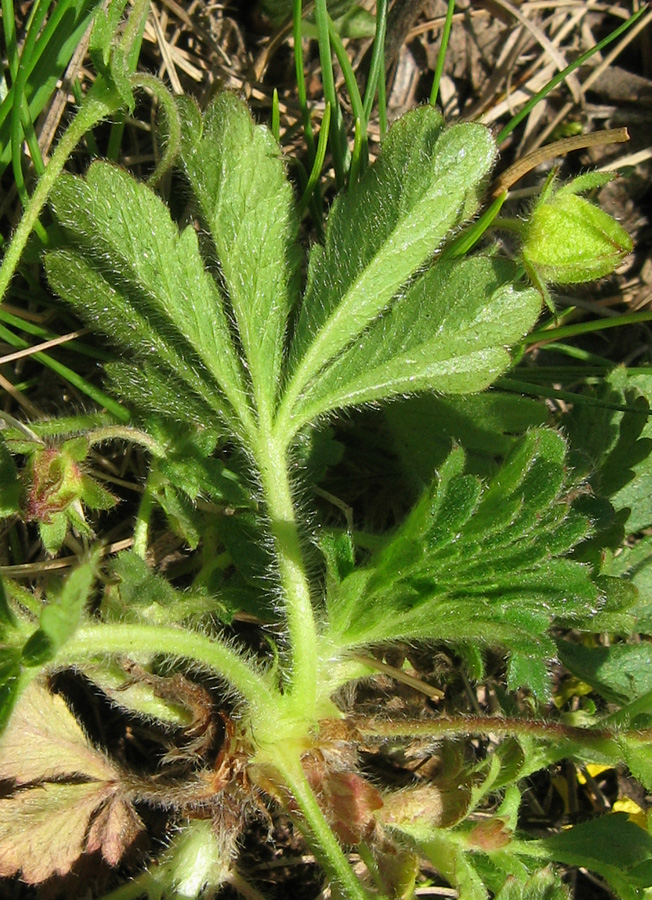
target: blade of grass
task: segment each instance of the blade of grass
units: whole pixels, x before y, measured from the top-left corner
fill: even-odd
[[[25,97],[25,91],[27,83],[27,62],[33,54],[37,39],[48,12],[49,0],[38,0],[31,15],[28,31],[19,60],[15,58],[11,67],[15,70],[13,101],[10,129],[12,166],[15,183],[20,201],[24,209],[28,205],[29,199],[22,166],[23,160],[23,135],[29,131],[31,147],[35,164],[40,170],[40,175],[45,170],[30,118]],[[47,235],[42,225],[36,219],[34,229],[43,244],[47,244]]]
[[[448,0],[447,12],[442,33],[440,48],[438,54],[429,101],[432,105],[436,105],[439,92],[439,88],[445,62],[446,53],[451,31],[455,4],[455,0]]]
[[[45,342],[58,339],[60,335],[13,314],[0,307],[0,321],[12,326]],[[73,351],[96,360],[109,361],[115,360],[115,356],[97,347],[75,340],[68,343],[68,348]]]
[[[62,0],[53,9],[37,40],[32,53],[24,61],[27,73],[26,95],[29,111],[29,119],[34,122],[49,100],[90,23],[100,0]],[[14,88],[13,83],[0,105],[0,174],[11,161],[10,116],[14,103]],[[2,15],[8,58],[11,62],[11,40],[15,42],[13,0],[2,0]],[[15,74],[12,70],[12,81],[15,81]]]
[[[99,405],[105,408],[121,422],[128,422],[130,418],[128,410],[109,396],[67,366],[52,357],[47,353],[42,351],[37,351],[32,354],[33,358],[37,360],[57,374],[75,388],[93,400]],[[24,349],[29,347],[28,343],[0,324],[0,338],[6,341],[9,345],[18,349]]]
[[[311,201],[318,185],[325,157],[330,126],[331,110],[331,106],[327,102],[318,141],[317,150],[310,175],[298,206],[298,215],[299,219],[302,217],[308,205]]]
[[[388,130],[387,104],[386,89],[386,76],[384,64],[380,69],[378,84],[378,101],[379,117],[380,135],[382,141]]]
[[[354,144],[349,172],[348,186],[350,190],[357,182],[361,175],[363,159],[362,160],[363,148],[366,149],[365,136],[365,131],[360,118],[356,118],[355,123],[355,131]]]
[[[625,412],[634,412],[638,411],[628,405],[611,403],[592,397],[577,393],[517,379],[510,375],[499,379],[494,382],[495,386],[507,391],[538,397],[561,400],[568,402],[590,406],[603,409],[610,409]]]
[[[272,102],[271,129],[272,133],[277,142],[280,142],[280,120],[279,97],[277,88],[275,86],[273,93]]]
[[[293,0],[293,31],[295,72],[299,105],[300,106],[309,161],[311,165],[315,155],[315,145],[311,121],[310,110],[308,106],[304,71],[302,37],[302,0]]]
[[[380,83],[380,73],[385,71],[385,40],[387,24],[387,0],[378,0],[376,14],[376,29],[368,78],[364,100],[364,122],[368,123],[371,115],[377,88]]]
[[[330,103],[332,111],[331,116],[330,144],[337,187],[341,189],[345,183],[348,149],[342,113],[337,99],[332,60],[329,23],[330,19],[327,8],[326,0],[315,0],[315,21],[318,32],[318,43],[322,74],[322,79],[324,98],[326,102]]]
[[[507,191],[496,197],[489,207],[485,210],[479,219],[467,230],[461,233],[441,254],[440,259],[457,258],[466,255],[481,238],[487,230],[500,211],[508,195]]]
[[[361,121],[359,152],[357,166],[360,173],[364,172],[368,158],[367,143],[367,120],[364,113],[363,105],[356,78],[345,48],[332,20],[329,15],[329,34],[331,45],[341,67],[349,97],[354,118]],[[346,158],[346,164],[349,171],[349,184],[351,184],[350,171],[352,164],[350,158]],[[347,142],[345,140],[346,150],[346,157],[349,157]]]
[[[528,102],[507,124],[499,133],[496,139],[499,146],[541,100],[545,98],[551,91],[566,79],[569,75],[616,39],[635,24],[638,20],[647,10],[647,6],[642,6],[639,10],[607,36],[580,56],[562,71],[557,73],[546,85],[531,98]]]
[[[652,321],[652,311],[643,311],[639,312],[627,313],[621,315],[604,319],[576,323],[533,332],[525,337],[522,343],[526,345],[557,340],[593,332],[598,332],[610,328],[636,324]]]

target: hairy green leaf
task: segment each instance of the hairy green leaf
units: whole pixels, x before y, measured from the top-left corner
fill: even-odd
[[[569,900],[569,892],[558,876],[549,869],[544,869],[533,874],[526,882],[522,883],[514,877],[510,877],[496,896],[495,900]]]
[[[571,865],[583,866],[605,877],[621,896],[632,897],[639,896],[638,887],[630,882],[627,875],[652,857],[652,837],[644,830],[630,821],[626,813],[611,813],[583,823],[542,840],[540,844],[553,860]],[[652,878],[648,878],[646,886],[652,886]]]
[[[235,410],[242,409],[244,384],[217,286],[204,267],[194,229],[188,226],[180,235],[164,204],[150,189],[116,167],[98,161],[91,166],[85,179],[62,175],[50,199],[56,216],[65,231],[67,247],[46,255],[45,266],[51,285],[63,298],[74,305],[81,316],[142,359],[172,373],[205,401],[207,408],[226,413],[230,412],[225,396]]]
[[[112,581],[105,591],[100,608],[103,620],[107,622],[128,622],[167,625],[183,622],[194,616],[217,614],[222,618],[227,618],[219,599],[200,590],[182,591],[176,590],[166,578],[152,571],[142,558],[131,552],[122,552],[111,564]]]
[[[640,633],[648,635],[652,634],[652,536],[647,535],[643,537],[632,546],[625,546],[619,554],[609,562],[605,569],[605,574],[624,577],[638,592],[638,601],[630,608],[636,622],[636,630]]]
[[[23,649],[23,663],[29,666],[41,665],[54,658],[58,650],[74,633],[80,621],[92,587],[96,572],[97,552],[87,560],[76,568],[66,579],[57,596],[45,605],[40,616],[39,627],[28,640]]]
[[[300,256],[296,241],[298,225],[290,186],[277,142],[267,128],[255,125],[247,106],[232,94],[224,91],[201,117],[197,106],[190,101],[179,101],[184,122],[183,165],[214,243],[223,283],[233,311],[257,402],[272,409],[277,394],[283,357],[284,337],[288,315],[298,300],[298,267]]]
[[[310,421],[331,410],[427,389],[446,394],[471,393],[482,390],[507,369],[511,359],[505,347],[517,341],[532,328],[540,312],[540,295],[533,289],[514,285],[515,267],[504,260],[477,258],[438,264],[420,278],[345,353],[328,367],[298,401],[294,416],[303,421]]]
[[[307,288],[291,350],[291,373],[287,404],[292,404],[322,368],[351,344],[388,306],[413,275],[440,246],[452,228],[475,210],[477,188],[490,170],[496,151],[490,132],[480,125],[464,124],[445,129],[440,114],[432,107],[426,106],[408,114],[392,126],[379,159],[367,172],[359,185],[336,199],[328,220],[325,247],[315,246],[311,254]]]
[[[588,533],[588,521],[573,511],[566,496],[563,438],[550,430],[531,431],[486,486],[477,477],[464,474],[465,455],[455,450],[441,468],[437,484],[424,495],[396,533],[388,538],[367,563],[339,581],[333,570],[328,604],[332,637],[339,645],[355,646],[389,640],[422,638],[505,646],[518,655],[513,665],[512,682],[525,678],[539,693],[543,690],[545,658],[555,655],[555,647],[547,633],[552,622],[571,624],[596,606],[599,595],[586,567],[563,556]]]
[[[596,493],[609,499],[624,522],[625,533],[634,533],[652,524],[652,420],[649,415],[652,392],[652,379],[647,375],[629,375],[623,367],[613,371],[597,389],[591,390],[589,394],[606,403],[602,409],[577,402],[566,416],[566,428],[573,449],[584,457],[583,466],[589,470],[592,484]],[[628,407],[628,411],[613,409],[615,405]]]

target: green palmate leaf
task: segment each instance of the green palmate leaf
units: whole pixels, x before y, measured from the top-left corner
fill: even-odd
[[[648,635],[652,634],[652,535],[641,538],[634,546],[627,546],[612,560],[605,567],[606,574],[626,577],[631,585],[638,590],[638,599],[631,609],[631,614],[635,617],[636,629],[639,633]]]
[[[486,486],[474,476],[464,474],[465,454],[456,449],[441,468],[436,486],[426,492],[401,527],[366,564],[340,580],[330,566],[332,580],[328,600],[331,635],[338,644],[352,646],[390,640],[420,638],[506,646],[515,654],[511,686],[523,681],[542,693],[545,672],[540,660],[554,656],[555,648],[547,633],[552,622],[571,624],[595,608],[599,595],[586,567],[563,556],[589,533],[588,521],[572,509],[565,495],[564,440],[553,431],[541,430],[530,432]]]
[[[413,284],[408,290],[347,352],[328,367],[298,401],[294,416],[303,421],[309,421],[330,410],[427,389],[447,394],[472,393],[484,389],[510,365],[510,357],[505,347],[517,341],[533,327],[540,312],[540,295],[532,288],[519,287],[514,284],[515,266],[500,259],[478,258],[438,264]]]
[[[234,315],[258,404],[271,408],[275,401],[283,357],[284,335],[289,312],[298,300],[298,279],[299,249],[295,242],[298,228],[291,189],[277,142],[266,127],[255,126],[247,107],[232,94],[222,93],[201,118],[197,105],[189,101],[179,101],[184,122],[183,165],[217,251],[221,275]]]
[[[243,411],[243,382],[218,288],[204,268],[195,231],[190,226],[180,234],[162,201],[147,186],[137,183],[130,175],[109,164],[97,162],[91,166],[85,179],[62,175],[52,195],[53,209],[64,230],[67,248],[48,254],[44,264],[54,290],[76,307],[79,314],[139,357],[173,375],[195,396],[200,398],[209,412],[232,416],[232,409]],[[147,375],[141,372],[141,384]]]
[[[496,152],[490,132],[481,125],[463,124],[445,130],[440,114],[432,107],[422,107],[396,122],[385,141],[379,160],[368,170],[359,185],[336,199],[328,220],[325,247],[315,246],[311,254],[306,293],[291,349],[291,375],[286,397],[287,411],[325,365],[350,345],[387,307],[420,266],[424,264],[445,239],[451,229],[475,210],[478,187],[489,171]]]
[[[593,393],[606,404],[603,410],[577,403],[567,415],[565,425],[573,449],[585,459],[579,464],[589,470],[592,485],[596,494],[608,497],[622,520],[627,534],[639,531],[652,524],[652,421],[649,415],[652,392],[652,378],[647,375],[629,375],[623,367],[612,372]],[[617,405],[628,407],[627,411],[610,408]]]

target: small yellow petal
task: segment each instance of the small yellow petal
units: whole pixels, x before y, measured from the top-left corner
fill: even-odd
[[[614,802],[612,808],[612,812],[626,812],[629,816],[630,821],[647,831],[648,829],[646,812],[632,799],[628,797],[624,797]]]

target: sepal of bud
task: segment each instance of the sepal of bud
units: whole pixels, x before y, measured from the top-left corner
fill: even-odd
[[[633,249],[632,237],[609,214],[578,194],[605,182],[605,177],[597,173],[590,173],[556,190],[553,182],[546,188],[533,210],[525,231],[522,253],[526,269],[542,282],[562,285],[586,282],[611,274]]]

